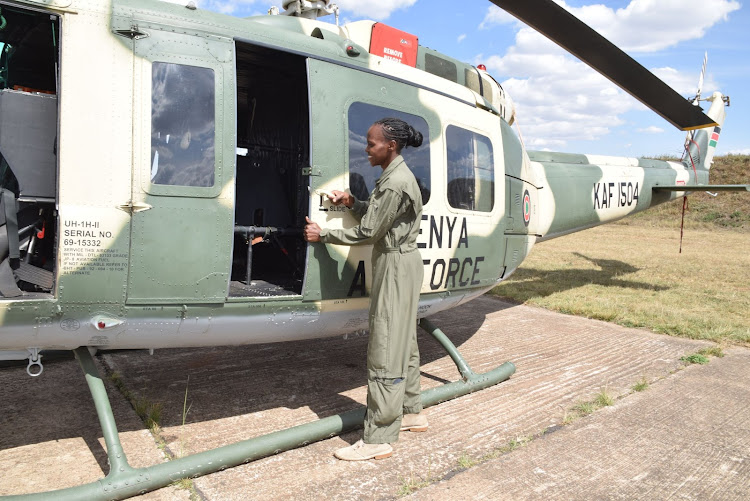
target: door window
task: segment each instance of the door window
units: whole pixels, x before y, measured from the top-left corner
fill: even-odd
[[[151,179],[152,184],[185,186],[210,187],[214,185],[215,161],[215,78],[213,69],[170,63],[154,62],[152,68]]]
[[[380,119],[390,117],[402,119],[423,135],[423,143],[419,148],[407,147],[402,149],[401,154],[404,160],[414,175],[421,191],[423,204],[427,203],[430,197],[430,161],[429,150],[430,142],[428,125],[424,118],[392,109],[355,101],[349,109],[349,157],[350,191],[358,200],[367,200],[374,187],[377,180],[382,172],[381,168],[371,166],[365,153],[367,131],[374,122]]]

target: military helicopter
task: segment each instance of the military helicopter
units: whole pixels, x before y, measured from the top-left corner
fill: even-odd
[[[516,117],[512,99],[485,69],[461,62],[418,44],[418,37],[381,23],[361,21],[341,26],[316,19],[339,10],[329,1],[287,0],[270,15],[239,19],[181,5],[144,0],[0,0],[0,319],[0,348],[5,359],[27,359],[29,375],[41,375],[43,350],[74,350],[87,376],[103,426],[111,468],[107,481],[62,491],[68,498],[122,498],[166,485],[177,478],[203,474],[340,432],[361,422],[361,410],[282,432],[263,443],[248,441],[141,470],[127,466],[109,405],[89,349],[149,349],[266,343],[341,335],[367,327],[370,249],[307,243],[300,237],[306,215],[326,228],[342,228],[356,224],[345,208],[332,205],[326,193],[346,186],[357,198],[366,198],[377,180],[363,153],[368,125],[385,115],[403,118],[425,135],[423,147],[403,152],[421,187],[424,207],[419,245],[425,269],[419,312],[422,326],[440,339],[461,370],[462,379],[422,396],[428,405],[505,380],[515,370],[509,362],[484,375],[473,374],[449,340],[423,317],[476,298],[513,274],[535,243],[610,222],[697,190],[747,190],[746,186],[708,186],[709,171],[729,98],[714,92],[705,115],[697,100],[686,100],[605,39],[550,0],[492,2],[546,35],[615,82],[674,125],[689,132],[683,162],[527,151],[511,127]]]

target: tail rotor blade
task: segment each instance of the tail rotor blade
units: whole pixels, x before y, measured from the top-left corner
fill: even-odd
[[[707,64],[707,50],[704,54],[704,57],[697,90],[696,97],[694,101],[696,104],[700,100]]]

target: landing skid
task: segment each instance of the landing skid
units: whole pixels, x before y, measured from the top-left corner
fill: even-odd
[[[198,477],[322,440],[362,427],[365,411],[364,407],[312,422],[145,468],[134,468],[129,465],[120,441],[116,425],[104,384],[87,347],[81,347],[73,351],[83,370],[92,395],[105,439],[110,468],[109,474],[99,481],[75,487],[25,496],[14,496],[7,499],[20,498],[28,500],[48,500],[62,501],[123,499],[161,488],[181,479]],[[474,373],[454,345],[445,334],[427,320],[421,319],[419,325],[439,342],[455,363],[461,375],[461,380],[423,391],[421,395],[423,406],[428,407],[505,381],[515,372],[515,366],[509,361],[488,372],[481,374]]]

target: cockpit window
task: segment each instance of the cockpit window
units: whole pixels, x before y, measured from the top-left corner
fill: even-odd
[[[8,89],[49,94],[55,94],[57,85],[56,79],[59,33],[57,16],[0,4],[0,89]]]
[[[152,68],[152,116],[151,139],[151,183],[165,185],[208,187],[214,186],[215,160],[215,77],[213,69],[169,63],[154,62]]]

